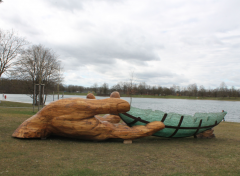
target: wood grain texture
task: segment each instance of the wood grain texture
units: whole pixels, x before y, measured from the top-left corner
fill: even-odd
[[[94,95],[95,94],[89,93],[88,93],[86,98],[89,99],[96,99]]]
[[[107,114],[103,116],[96,115],[95,117],[102,121],[107,121],[111,123],[118,123],[122,120],[121,119],[119,115],[111,114]],[[115,91],[110,94],[110,98],[120,98],[120,93],[116,91]],[[95,96],[92,98],[95,99]],[[126,125],[124,122],[122,123]],[[88,95],[87,96],[88,98]]]
[[[213,133],[214,131],[213,127],[212,129],[210,129],[196,135],[196,138],[215,138],[215,134]]]
[[[116,91],[115,91],[110,94],[110,98],[120,98],[120,93]]]
[[[118,123],[122,120],[121,119],[119,115],[107,114],[103,116],[97,115],[95,115],[95,117],[102,121],[107,121],[111,123]]]
[[[123,113],[129,111],[130,107],[128,102],[119,98],[109,98],[101,100],[93,99],[71,98],[67,98],[69,99],[64,99],[53,102],[46,106],[40,111],[35,115],[28,119],[19,126],[15,131],[12,136],[19,138],[45,138],[51,135],[56,135],[74,138],[77,138],[89,140],[103,140],[111,138],[134,139],[151,135],[165,127],[162,122],[151,122],[145,126],[141,126],[129,127],[123,124],[118,123],[117,120],[120,120],[114,114]],[[107,113],[111,114],[106,117],[100,118],[94,115],[103,114],[107,114]]]

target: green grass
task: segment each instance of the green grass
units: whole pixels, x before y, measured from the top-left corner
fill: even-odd
[[[14,108],[0,107],[0,175],[22,175],[26,176],[51,175],[57,176],[98,175],[155,175],[181,176],[190,175],[209,176],[214,175],[218,176],[233,175],[240,175],[240,123],[223,122],[215,128],[216,139],[194,139],[194,137],[174,139],[160,138],[151,136],[140,139],[134,140],[132,144],[123,144],[121,139],[115,139],[99,142],[87,141],[54,136],[50,137],[45,140],[35,139],[18,139],[10,137],[14,131],[23,121],[32,116],[32,107],[23,108],[19,107]]]
[[[32,107],[32,104],[27,103],[23,103],[15,102],[7,101],[3,100],[5,101],[1,101],[0,106],[1,108],[1,106],[8,107]]]

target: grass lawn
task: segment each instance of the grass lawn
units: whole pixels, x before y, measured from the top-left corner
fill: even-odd
[[[13,108],[13,104],[9,103],[10,104],[0,107],[0,175],[27,175],[31,176],[40,175],[55,175],[59,176],[86,175],[96,176],[101,175],[154,175],[170,175],[175,176],[198,175],[203,176],[214,175],[218,176],[235,175],[240,175],[240,123],[223,122],[215,128],[216,139],[195,139],[192,137],[187,138],[171,139],[155,137],[147,137],[140,139],[134,140],[132,144],[123,144],[121,139],[110,140],[99,142],[88,141],[58,137],[50,137],[45,140],[37,139],[20,139],[12,138],[11,136],[15,129],[25,120],[33,115],[32,108],[25,105]]]
[[[32,107],[32,104],[26,103],[21,103],[17,102],[5,101],[6,100],[2,101],[1,100],[0,107]]]

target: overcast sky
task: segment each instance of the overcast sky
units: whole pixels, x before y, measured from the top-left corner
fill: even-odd
[[[91,86],[95,83],[102,84],[106,82],[111,86],[121,81],[129,81],[131,72],[134,72],[135,82],[145,82],[150,85],[158,85],[170,87],[174,84],[180,87],[195,83],[199,86],[202,85],[206,88],[216,88],[223,82],[228,86],[234,86],[240,89],[240,0],[116,0],[5,0],[0,5],[0,29],[5,30],[14,29],[19,35],[24,37],[33,44],[42,44],[46,47],[51,48],[58,54],[63,66],[64,78],[64,84]]]

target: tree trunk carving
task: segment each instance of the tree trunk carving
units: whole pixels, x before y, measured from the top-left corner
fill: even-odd
[[[45,138],[51,135],[56,135],[74,138],[77,138],[89,140],[104,140],[109,138],[134,139],[149,136],[160,130],[166,126],[161,122],[156,121],[150,123],[145,126],[140,125],[133,127],[129,127],[124,124],[118,123],[120,119],[117,114],[126,112],[130,110],[130,106],[128,102],[119,98],[109,98],[101,100],[93,99],[71,98],[63,99],[53,102],[46,106],[40,111],[35,115],[28,119],[19,126],[13,134],[12,137],[23,138]],[[107,113],[111,114],[104,117],[94,116],[100,114],[107,114]]]

